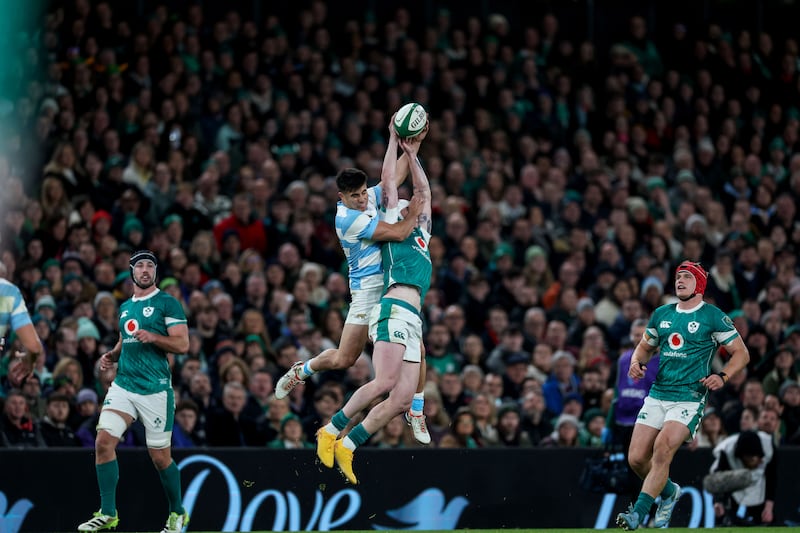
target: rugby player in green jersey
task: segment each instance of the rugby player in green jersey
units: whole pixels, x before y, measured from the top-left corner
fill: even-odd
[[[147,249],[132,254],[129,265],[134,287],[133,296],[121,305],[119,321],[120,339],[112,350],[102,355],[99,363],[101,370],[107,370],[118,364],[116,376],[105,398],[97,427],[96,449],[96,471],[101,499],[101,508],[92,518],[78,526],[78,531],[85,532],[116,528],[119,522],[116,504],[116,488],[120,476],[115,450],[122,436],[135,419],[140,419],[145,428],[148,452],[159,474],[169,505],[169,517],[161,533],[180,533],[188,523],[189,517],[182,504],[180,472],[171,455],[171,440],[175,408],[175,403],[167,354],[184,354],[189,348],[188,326],[182,306],[174,297],[158,289],[155,284],[158,264],[156,256]]]
[[[427,177],[417,157],[419,143],[412,140],[401,140],[392,132],[382,173],[392,176],[396,170],[396,152],[398,142],[409,159],[414,191],[414,201],[423,202],[412,233],[402,241],[381,243],[383,270],[383,295],[379,304],[372,311],[369,321],[369,335],[374,344],[373,361],[375,368],[375,378],[355,391],[348,401],[317,434],[317,453],[323,464],[332,464],[333,458],[347,480],[354,484],[358,482],[352,467],[354,451],[394,417],[407,411],[411,406],[420,375],[420,366],[423,360],[421,305],[430,286],[432,266],[428,247],[431,229],[431,192]],[[392,224],[401,211],[395,186],[386,188],[384,192],[386,199],[385,220]],[[351,418],[387,393],[388,397],[371,409],[364,420],[338,440],[337,435],[347,427]]]
[[[704,412],[708,392],[722,388],[729,378],[744,368],[749,361],[749,352],[730,318],[716,306],[703,301],[708,275],[699,263],[684,261],[677,268],[675,274],[675,293],[679,301],[659,307],[653,312],[646,329],[633,354],[628,374],[633,379],[643,379],[648,361],[656,352],[660,352],[659,371],[636,421],[629,450],[629,464],[644,482],[637,500],[628,511],[617,516],[617,525],[623,529],[634,530],[640,527],[656,498],[661,498],[654,520],[655,527],[663,528],[668,526],[675,506],[681,494],[680,486],[669,479],[669,468],[674,455],[683,443],[692,440]],[[711,361],[721,345],[731,356],[721,372],[711,373]]]

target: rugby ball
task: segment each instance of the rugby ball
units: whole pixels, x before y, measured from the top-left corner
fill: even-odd
[[[399,137],[404,138],[410,138],[415,136],[421,132],[425,127],[427,123],[427,114],[423,106],[417,103],[408,103],[399,109],[394,118],[394,128]]]

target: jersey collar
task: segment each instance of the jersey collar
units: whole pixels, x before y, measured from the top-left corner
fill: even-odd
[[[691,313],[696,311],[700,309],[705,303],[702,299],[699,304],[692,308],[688,309],[680,309],[676,304],[676,309],[675,307],[676,312],[681,313]]]
[[[133,296],[131,297],[131,301],[136,302],[143,301],[148,299],[154,296],[160,292],[160,289],[156,288],[154,291],[146,295],[141,297],[137,297]]]

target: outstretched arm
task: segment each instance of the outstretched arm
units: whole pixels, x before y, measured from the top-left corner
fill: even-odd
[[[371,239],[377,241],[401,241],[408,237],[417,223],[414,218],[420,211],[419,200],[413,200],[410,209],[410,216],[398,223],[399,213],[398,205],[399,201],[397,185],[402,182],[408,170],[408,157],[405,153],[398,161],[397,152],[399,139],[390,122],[389,131],[389,141],[383,163],[381,176],[382,206],[386,212],[383,220],[379,222]],[[398,180],[398,170],[403,173],[403,178]]]
[[[401,140],[400,145],[411,162],[411,169],[412,181],[414,189],[414,197],[419,199],[423,205],[417,217],[417,225],[426,231],[430,234],[432,230],[432,224],[431,191],[427,176],[417,156],[420,143],[414,140]]]
[[[404,152],[397,161],[397,164],[395,176],[395,182],[397,187],[403,184],[408,175],[410,170],[411,160],[408,155]],[[408,140],[417,144],[418,146],[425,138],[429,130],[429,121],[426,121],[426,124],[423,130],[418,134]],[[390,124],[390,135],[397,137],[394,127]],[[394,119],[394,115],[391,122],[393,123]]]
[[[382,205],[388,214],[398,206],[398,193],[397,189],[398,185],[397,177],[398,165],[397,151],[398,147],[398,138],[396,133],[390,122],[389,133],[389,140],[383,163],[381,175],[382,201]],[[387,217],[387,222],[392,223],[396,221],[396,216],[394,217]],[[407,162],[404,166],[407,173]]]

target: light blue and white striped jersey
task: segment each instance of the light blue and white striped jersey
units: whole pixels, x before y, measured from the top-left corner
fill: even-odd
[[[22,296],[17,286],[4,279],[0,279],[0,338],[4,338],[8,334],[9,330],[16,330],[23,326],[31,323],[31,319]]]
[[[348,263],[350,290],[383,287],[383,280],[380,243],[374,242],[372,238],[379,221],[378,208],[382,193],[380,185],[368,188],[368,206],[364,212],[346,207],[342,202],[338,202],[335,223],[336,232]]]

